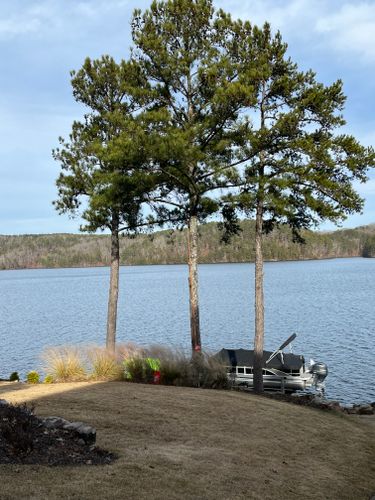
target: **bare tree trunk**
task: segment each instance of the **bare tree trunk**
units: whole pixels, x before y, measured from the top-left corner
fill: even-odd
[[[255,238],[255,327],[254,350],[254,365],[253,369],[254,385],[254,392],[259,393],[263,393],[263,376],[262,372],[264,337],[264,303],[263,280],[263,276],[264,272],[263,267],[263,253],[262,249],[263,231],[263,202],[259,200],[257,204]]]
[[[111,236],[111,263],[110,280],[108,304],[107,325],[107,332],[106,345],[107,349],[113,352],[115,351],[116,335],[117,309],[119,286],[119,263],[120,259],[119,250],[119,240],[118,223],[117,219],[113,221]]]
[[[200,332],[199,311],[198,286],[198,272],[197,268],[198,252],[198,225],[197,216],[193,215],[189,220],[188,229],[188,256],[189,278],[190,315],[191,335],[192,348],[193,354],[201,351],[201,341]]]

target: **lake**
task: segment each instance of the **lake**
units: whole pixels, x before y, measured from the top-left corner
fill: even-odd
[[[315,261],[265,263],[265,307],[266,325],[265,348],[273,351],[294,331],[298,338],[293,342],[293,352],[328,364],[327,397],[345,402],[375,401],[375,259],[352,258]],[[40,368],[40,354],[45,347],[65,344],[86,343],[104,343],[105,339],[109,268],[75,268],[71,269],[16,270],[0,272],[0,377],[7,378],[12,371],[17,371],[24,376],[28,370]],[[170,344],[186,349],[190,347],[187,267],[182,265],[121,267],[117,342],[134,342],[140,344]],[[201,312],[202,345],[205,350],[217,351],[222,348],[252,348],[254,325],[254,264],[217,264],[199,266]]]

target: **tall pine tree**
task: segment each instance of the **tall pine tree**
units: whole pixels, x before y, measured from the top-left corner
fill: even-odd
[[[354,137],[336,132],[345,122],[342,115],[345,99],[342,89],[342,82],[338,81],[329,86],[318,83],[312,71],[300,72],[297,67],[286,55],[287,46],[283,42],[279,33],[272,37],[270,25],[266,24],[262,29],[255,27],[252,32],[252,68],[248,84],[256,90],[256,102],[251,107],[247,120],[240,126],[241,133],[236,154],[241,167],[237,173],[242,185],[240,195],[226,195],[225,202],[228,228],[236,219],[234,207],[255,216],[255,287],[254,390],[259,393],[263,391],[262,365],[263,361],[264,329],[263,262],[263,235],[279,225],[286,224],[292,228],[295,238],[301,241],[299,231],[317,225],[326,220],[339,224],[348,215],[362,210],[363,201],[353,187],[353,181],[365,182],[367,170],[375,165],[374,149],[362,147]]]
[[[234,28],[230,17],[221,12],[215,14],[211,0],[172,0],[152,3],[150,9],[143,12],[135,11],[132,23],[133,40],[135,45],[134,55],[143,68],[156,94],[159,111],[159,140],[154,145],[153,168],[160,176],[159,190],[150,198],[159,217],[164,219],[172,216],[188,227],[188,255],[191,338],[193,352],[201,351],[198,290],[198,224],[217,211],[219,206],[215,194],[218,190],[232,185],[231,170],[233,131],[245,102],[251,102],[254,89],[243,84],[239,71],[238,52],[241,42],[233,39]],[[242,27],[246,32],[248,25]]]
[[[72,73],[73,96],[89,109],[82,122],[74,121],[68,142],[60,137],[60,148],[53,151],[53,157],[61,164],[62,170],[57,180],[59,198],[55,203],[56,209],[61,213],[79,214],[87,223],[80,227],[82,231],[94,232],[98,230],[109,230],[111,234],[111,266],[108,305],[106,346],[110,350],[115,351],[118,294],[119,290],[119,236],[121,232],[133,233],[146,222],[142,220],[142,208],[147,192],[152,189],[153,184],[152,176],[147,173],[147,147],[149,140],[147,128],[142,120],[142,111],[149,101],[150,95],[148,86],[140,68],[134,61],[116,63],[110,56],[104,56],[100,59],[92,61],[87,59],[80,70]]]

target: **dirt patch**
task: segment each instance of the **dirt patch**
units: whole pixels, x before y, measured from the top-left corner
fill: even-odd
[[[115,459],[115,455],[88,442],[77,431],[51,426],[47,426],[45,420],[37,417],[34,413],[34,408],[25,404],[19,405],[7,404],[1,401],[0,408],[0,463],[5,464],[64,465],[94,465],[111,463]]]

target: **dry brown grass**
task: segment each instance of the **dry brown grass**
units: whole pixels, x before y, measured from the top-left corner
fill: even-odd
[[[82,350],[74,346],[60,346],[58,347],[52,347],[45,350],[41,356],[44,365],[43,368],[46,373],[52,377],[53,381],[59,382],[70,381],[78,381],[83,380],[87,377],[86,373],[85,360],[84,361]]]
[[[357,419],[288,404],[268,399],[230,391],[217,391],[177,387],[153,386],[120,382],[84,382],[50,385],[0,384],[0,397],[13,402],[34,401],[39,415],[59,415],[72,420],[82,420],[97,427],[98,445],[119,453],[120,459],[111,466],[54,467],[0,465],[0,499],[154,499],[268,499],[289,500],[298,499],[367,500],[375,490],[375,439],[372,426]]]
[[[90,367],[89,370],[91,378],[98,380],[122,380],[124,370],[123,365],[116,355],[110,352],[106,348],[95,346],[86,349]]]

